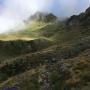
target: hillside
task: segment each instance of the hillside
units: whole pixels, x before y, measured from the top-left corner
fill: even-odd
[[[79,15],[75,15],[70,17],[66,22],[62,22],[57,20],[52,20],[49,16],[53,16],[51,17],[56,18],[54,15],[50,14],[47,16],[46,14],[44,18],[40,12],[38,15],[38,13],[30,18],[35,19],[35,21],[31,23],[28,22],[23,30],[18,32],[14,32],[6,34],[0,36],[1,41],[0,42],[0,90],[1,90],[8,87],[10,88],[15,87],[19,90],[90,90],[90,39],[90,8],[87,9],[87,10]],[[48,22],[45,22],[48,20],[44,19],[47,17],[48,17],[50,18]]]

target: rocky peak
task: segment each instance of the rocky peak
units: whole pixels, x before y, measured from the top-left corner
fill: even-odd
[[[86,8],[86,11],[78,15],[74,15],[69,18],[67,22],[67,25],[90,25],[90,21],[89,23],[90,19],[90,6],[87,10]]]
[[[90,15],[90,6],[88,9],[87,8],[85,13],[89,15]]]
[[[51,13],[47,13],[37,12],[29,18],[31,19],[29,20],[35,21],[39,21],[50,22],[56,20],[57,17]]]

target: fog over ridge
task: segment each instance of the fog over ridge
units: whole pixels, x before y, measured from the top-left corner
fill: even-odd
[[[66,17],[70,16],[74,14],[78,14],[83,11],[90,6],[90,0],[0,0],[0,33],[6,32],[7,31],[15,27],[19,24],[22,23],[23,20],[27,19],[27,17],[28,17],[34,13],[38,11],[43,12],[49,12],[53,13],[58,16],[62,17]]]

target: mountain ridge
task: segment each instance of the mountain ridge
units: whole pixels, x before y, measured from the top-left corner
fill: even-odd
[[[89,23],[90,17],[90,7],[86,9],[86,11],[78,15],[74,15],[69,18],[67,22],[67,24],[71,25],[76,24],[76,25],[80,24],[85,25],[90,25],[90,21]]]
[[[32,21],[36,21],[49,22],[55,21],[57,18],[54,14],[50,13],[37,12],[36,13],[30,16],[30,20]]]
[[[21,37],[25,37],[34,38],[36,39],[25,41],[20,40],[6,41],[0,41],[0,50],[2,50],[0,54],[0,88],[1,90],[6,87],[11,87],[15,86],[16,87],[20,90],[69,90],[90,90],[90,69],[89,71],[90,65],[90,20],[89,22],[90,16],[90,9],[89,7],[86,11],[78,15],[75,15],[69,18],[66,22],[56,21],[57,20],[52,21],[50,17],[50,22],[43,22],[42,18],[39,18],[42,20],[37,20],[33,22],[31,26],[26,24],[26,28],[21,32],[17,32],[17,33],[13,35]],[[18,50],[18,52],[17,56],[8,59],[5,55],[1,54],[4,53],[8,54],[9,52],[15,55],[14,51],[15,52],[17,52]],[[30,51],[26,53],[23,51],[28,51],[31,47],[36,49],[34,51]],[[3,62],[2,57],[6,57],[6,58]],[[10,49],[12,51],[9,51],[9,47]],[[27,46],[29,45],[30,47]],[[42,46],[44,45],[45,47]],[[3,50],[5,49],[6,51]]]

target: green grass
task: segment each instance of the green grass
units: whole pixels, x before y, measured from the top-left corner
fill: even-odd
[[[48,25],[52,23],[37,22],[32,22],[34,23],[29,23],[25,25],[24,29],[22,31],[20,30],[21,31],[11,32],[7,34],[0,35],[0,40],[5,40],[6,41],[11,40],[15,40],[19,39],[24,40],[31,40],[36,39],[41,37],[45,38],[42,36],[41,36],[39,31],[42,27],[43,28]]]

